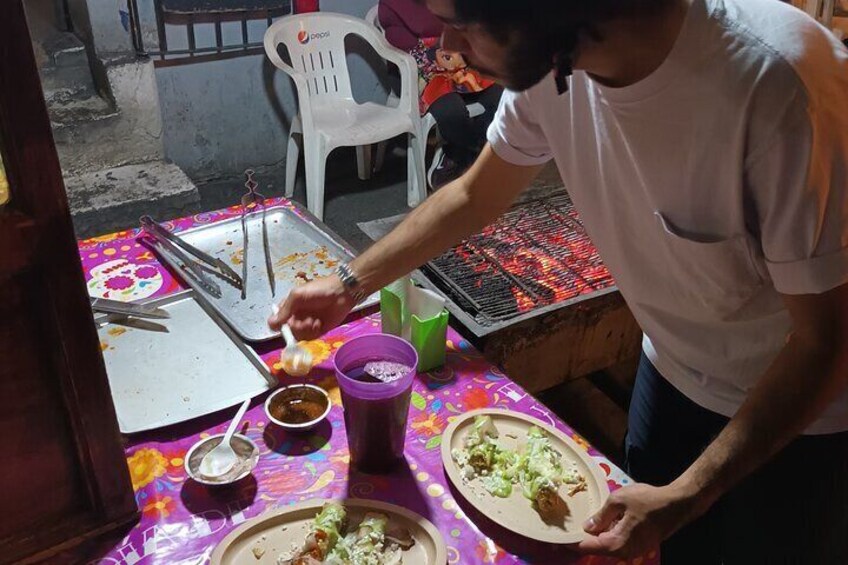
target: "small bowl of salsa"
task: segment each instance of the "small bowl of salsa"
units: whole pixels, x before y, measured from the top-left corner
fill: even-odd
[[[296,384],[280,388],[269,396],[265,403],[265,412],[271,422],[287,430],[301,432],[310,431],[328,416],[331,408],[331,403],[328,393],[320,387],[309,384]]]

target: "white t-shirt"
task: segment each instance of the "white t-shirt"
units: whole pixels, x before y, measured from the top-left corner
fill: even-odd
[[[591,236],[643,330],[645,352],[664,377],[686,396],[709,410],[731,417],[784,345],[790,331],[790,318],[779,294],[821,293],[848,282],[848,52],[830,33],[799,10],[776,0],[694,0],[672,51],[658,69],[640,82],[624,88],[605,88],[583,72],[574,72],[566,94],[558,95],[552,76],[524,93],[507,92],[487,136],[497,155],[511,163],[529,166],[555,159],[563,180]],[[848,430],[848,390],[806,432],[825,433]]]

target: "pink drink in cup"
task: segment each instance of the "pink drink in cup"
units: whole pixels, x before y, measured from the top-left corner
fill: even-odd
[[[334,364],[342,399],[349,448],[352,466],[363,472],[378,473],[390,471],[403,456],[407,422],[412,386],[418,361],[417,351],[408,343],[395,335],[373,334],[354,338],[340,347],[335,355]],[[409,371],[401,377],[389,382],[382,382],[369,376],[365,370],[365,365],[375,362],[398,363],[409,367]]]

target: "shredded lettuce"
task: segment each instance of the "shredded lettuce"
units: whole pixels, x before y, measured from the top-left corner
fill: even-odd
[[[336,563],[348,565],[385,565],[385,534],[387,518],[384,514],[369,513],[365,517],[356,532],[349,533],[337,543],[333,550],[328,556],[326,562],[331,564]]]
[[[498,434],[490,416],[484,415],[476,417],[463,442],[464,448],[452,450],[452,457],[458,465],[466,479],[471,479],[477,476],[483,477],[482,483],[488,492],[495,496],[504,498],[510,496],[518,458],[517,454],[500,446],[497,440]]]
[[[507,498],[512,494],[513,486],[512,480],[509,479],[500,473],[496,472],[496,473],[486,476],[481,479],[481,483],[488,492],[493,495],[502,498]]]
[[[324,505],[321,511],[315,519],[313,525],[313,531],[319,530],[325,533],[328,538],[327,548],[332,550],[339,540],[341,536],[341,530],[343,529],[346,518],[346,511],[342,505],[335,503],[329,503]]]
[[[521,482],[526,496],[532,500],[536,499],[541,488],[549,488],[556,489],[562,482],[561,454],[554,449],[548,436],[540,428],[533,426],[528,430],[524,461],[521,476]]]
[[[490,416],[485,415],[476,416],[471,429],[464,439],[464,448],[471,449],[481,445],[492,439],[497,439],[498,433]]]
[[[523,495],[537,505],[541,499],[556,496],[559,488],[563,483],[575,484],[583,479],[575,469],[564,470],[562,466],[562,456],[554,447],[548,434],[536,425],[528,429],[526,444],[520,453],[501,447],[497,440],[498,433],[489,416],[478,416],[464,440],[463,449],[452,449],[452,456],[467,480],[479,478],[482,486],[492,495],[503,498],[509,497],[512,493],[514,485],[520,485]]]

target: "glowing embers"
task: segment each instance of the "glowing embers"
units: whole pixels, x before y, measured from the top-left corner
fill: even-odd
[[[502,322],[539,308],[550,306],[612,286],[614,282],[588,237],[567,194],[563,192],[542,199],[534,200],[517,205],[496,222],[428,264],[425,269],[431,280],[440,287],[481,323]]]

